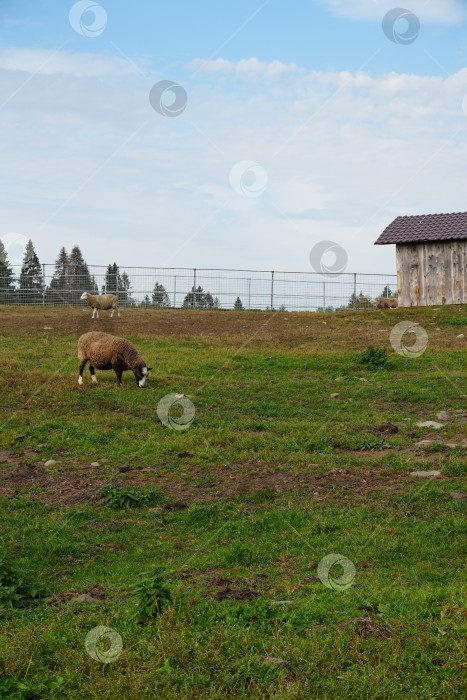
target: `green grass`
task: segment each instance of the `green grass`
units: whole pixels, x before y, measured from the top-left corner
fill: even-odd
[[[98,373],[99,385],[77,386],[76,334],[55,334],[46,345],[40,335],[17,333],[2,337],[0,391],[3,414],[0,448],[15,453],[0,466],[0,475],[20,461],[36,464],[53,482],[0,482],[1,552],[22,576],[45,585],[54,595],[19,608],[0,607],[0,697],[27,698],[338,698],[461,698],[465,664],[461,641],[465,632],[465,524],[463,503],[449,499],[449,492],[463,490],[466,448],[416,448],[414,443],[435,432],[414,426],[418,420],[434,420],[439,409],[465,410],[466,348],[430,346],[418,360],[403,358],[390,349],[386,335],[379,346],[388,348],[388,365],[374,370],[359,364],[359,354],[342,337],[341,347],[308,347],[307,343],[252,341],[246,344],[215,336],[130,337],[153,369],[147,389],[139,390],[128,373],[120,390],[110,372]],[[171,430],[158,421],[157,403],[167,393],[188,394],[197,411],[188,430]],[[97,662],[85,651],[86,634],[100,624],[119,633],[124,649],[114,664]],[[355,578],[345,590],[330,589],[318,579],[318,563],[330,553],[339,553],[355,565]],[[342,314],[340,321],[327,317],[327,332],[380,318],[378,328],[404,317]],[[61,502],[60,478],[87,483],[90,495],[77,503]],[[444,441],[460,441],[466,426],[452,419],[436,436]],[[418,482],[408,476],[413,469],[441,469],[444,478]],[[390,422],[400,427],[397,434],[373,434],[367,429]],[[149,612],[145,617],[136,605],[134,585],[146,580],[139,592]],[[152,590],[162,591],[165,605],[150,607]],[[140,575],[153,569],[166,572],[152,583]],[[85,592],[98,599],[94,604],[70,600]],[[357,618],[372,620],[374,633],[366,633]],[[264,664],[267,656],[283,659],[286,665]],[[331,478],[315,478],[332,470],[348,470]],[[243,591],[243,599],[228,598],[228,590]],[[117,470],[125,463],[133,469],[124,475]],[[42,467],[47,459],[58,460],[55,466]],[[336,564],[331,573],[338,578],[342,570]],[[88,465],[105,457],[98,469]]]

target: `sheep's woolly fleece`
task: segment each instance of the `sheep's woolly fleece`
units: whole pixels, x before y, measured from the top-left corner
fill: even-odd
[[[129,370],[141,370],[147,367],[146,363],[138,352],[129,340],[101,332],[90,332],[81,336],[78,341],[78,358],[80,362],[86,359],[97,369],[107,369],[113,365],[118,364],[118,355],[122,356]]]

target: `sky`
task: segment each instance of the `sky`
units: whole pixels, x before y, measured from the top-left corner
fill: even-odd
[[[466,211],[467,171],[467,0],[398,0],[355,0],[238,0],[224,4],[210,0],[134,1],[0,0],[0,174],[1,236],[12,264],[19,263],[26,240],[32,238],[41,262],[53,263],[61,246],[79,245],[89,265],[116,262],[121,266],[192,267],[303,271],[332,268],[344,259],[347,272],[395,273],[395,247],[372,245],[382,231],[397,215]]]

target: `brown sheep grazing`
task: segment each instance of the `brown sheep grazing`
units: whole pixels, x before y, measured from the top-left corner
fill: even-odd
[[[116,375],[118,387],[122,385],[122,373],[127,370],[133,371],[138,386],[142,388],[146,382],[150,369],[135,348],[128,340],[101,332],[88,332],[80,337],[78,341],[78,358],[80,362],[78,384],[83,384],[83,372],[86,365],[89,360],[92,382],[97,383],[95,368],[102,370],[114,370]]]
[[[107,310],[112,309],[111,316],[112,318],[115,310],[116,310],[120,318],[120,312],[118,306],[118,301],[117,296],[113,294],[93,295],[85,291],[80,298],[80,299],[85,301],[93,310],[92,319],[97,313],[97,318],[99,318],[99,310]]]
[[[377,309],[387,309],[396,308],[398,307],[398,303],[396,298],[383,298],[378,301],[376,308]]]

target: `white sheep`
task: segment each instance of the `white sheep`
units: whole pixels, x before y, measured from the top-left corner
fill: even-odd
[[[133,371],[138,386],[142,388],[146,382],[150,369],[130,341],[102,332],[88,332],[80,337],[78,341],[78,358],[80,362],[78,384],[83,385],[82,375],[88,360],[92,382],[97,383],[95,368],[102,370],[112,369],[116,372],[117,384],[121,386],[122,372],[128,370]]]
[[[111,316],[112,318],[115,310],[116,310],[120,318],[120,312],[118,306],[118,298],[113,294],[93,295],[85,291],[79,299],[86,301],[87,303],[93,310],[92,319],[96,313],[99,319],[99,310],[107,310],[112,309]]]

